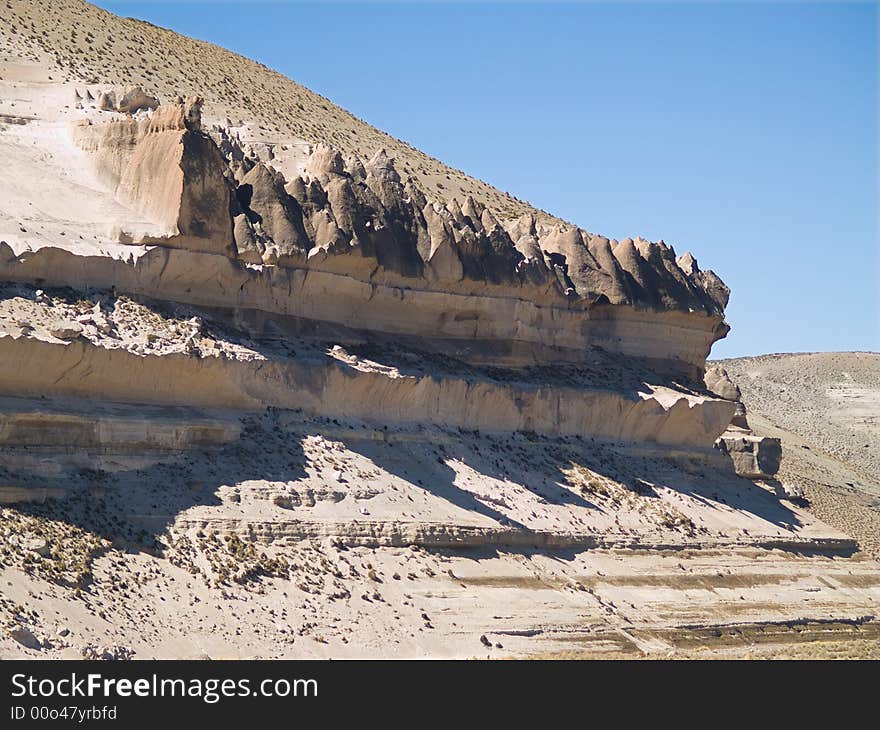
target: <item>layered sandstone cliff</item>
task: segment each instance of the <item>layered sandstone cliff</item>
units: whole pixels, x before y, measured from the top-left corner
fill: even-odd
[[[736,405],[707,391],[700,376],[712,342],[725,334],[726,286],[710,271],[702,271],[689,253],[678,257],[669,245],[638,240],[611,241],[570,225],[541,223],[531,214],[503,222],[473,198],[430,201],[413,179],[401,179],[393,160],[381,149],[366,162],[321,144],[308,151],[299,173],[288,177],[273,165],[273,155],[241,143],[238,134],[221,124],[203,125],[198,96],[158,105],[140,90],[75,90],[80,120],[62,126],[80,151],[80,162],[118,209],[112,230],[115,241],[103,249],[73,241],[63,233],[38,247],[0,239],[0,280],[24,286],[6,307],[17,323],[4,332],[0,356],[8,365],[0,390],[11,395],[93,396],[105,401],[243,409],[266,407],[301,408],[317,415],[353,415],[396,423],[428,423],[466,428],[583,435],[606,440],[707,449],[730,422]],[[255,357],[201,356],[195,330],[161,352],[127,343],[100,312],[123,293],[143,300],[147,319],[157,316],[163,302],[194,307],[199,319],[230,326],[234,341],[253,340]],[[91,311],[70,313],[85,325],[71,341],[39,326],[57,319],[62,309],[56,294],[47,299],[39,289],[72,287],[89,297],[102,325],[96,326]],[[336,350],[357,352],[364,347],[378,348],[380,357],[370,366],[326,355]],[[450,358],[454,366],[439,365],[434,356]],[[59,320],[58,331],[74,331]]]
[[[155,247],[127,260],[83,261],[41,249],[35,256],[4,255],[3,275],[6,279],[121,288],[139,294],[211,306],[246,308],[361,331],[422,338],[457,356],[508,365],[580,360],[590,346],[652,359],[670,369],[695,374],[702,368],[712,343],[728,331],[722,315],[729,291],[713,272],[701,270],[690,253],[678,257],[670,246],[641,239],[614,241],[569,225],[540,223],[531,215],[503,222],[472,198],[444,203],[429,200],[412,179],[403,180],[382,149],[366,162],[319,144],[305,160],[303,174],[287,179],[222,126],[214,125],[209,134],[201,130],[200,99],[177,100],[150,113],[74,125],[73,136],[119,202],[156,226],[143,235],[119,228],[119,241]],[[63,265],[67,282],[54,274]]]
[[[857,542],[811,516],[804,501],[772,479],[772,443],[749,434],[739,394],[723,373],[703,371],[712,342],[725,335],[726,286],[663,242],[611,240],[560,221],[395,141],[278,74],[228,52],[73,0],[8,0],[0,24],[0,155],[15,174],[0,177],[0,525],[0,657],[469,656],[584,650],[608,655],[667,656],[706,642],[708,652],[752,654],[771,642],[787,649],[816,636],[861,645],[880,636],[873,614],[880,592],[877,565],[853,556]]]

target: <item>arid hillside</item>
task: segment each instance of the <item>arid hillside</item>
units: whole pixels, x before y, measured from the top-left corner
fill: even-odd
[[[779,354],[720,361],[741,389],[753,429],[765,435],[781,437],[783,442],[782,479],[797,482],[806,492],[819,518],[858,538],[863,547],[877,555],[880,551],[880,456],[876,447],[880,441],[880,354],[862,352]]]
[[[705,368],[712,344],[727,333],[728,286],[690,253],[640,238],[613,240],[564,224],[413,149],[273,71],[222,49],[73,0],[0,0],[0,156],[8,169],[0,188],[0,658],[141,658],[879,657],[880,535],[877,444],[880,355],[776,356],[724,363],[746,397],[753,434],[737,387],[721,368]]]
[[[84,80],[88,82],[138,86],[164,100],[198,93],[206,99],[205,114],[218,119],[228,118],[234,126],[244,120],[250,141],[295,145],[297,141],[328,144],[345,153],[368,159],[381,147],[397,160],[400,175],[413,177],[428,196],[445,201],[470,195],[503,217],[515,217],[531,211],[544,218],[551,217],[506,193],[454,169],[371,126],[325,98],[261,64],[214,45],[195,40],[140,20],[119,17],[80,0],[7,0],[0,5],[0,50],[27,60],[49,60],[57,69],[56,81]]]

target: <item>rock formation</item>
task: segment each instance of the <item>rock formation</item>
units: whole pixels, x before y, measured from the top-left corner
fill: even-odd
[[[140,111],[155,110],[159,104],[158,98],[148,95],[141,87],[127,87],[121,90],[111,89],[99,93],[97,102],[100,109],[106,111],[114,111],[129,114],[134,114]],[[87,89],[85,93],[88,98],[93,98],[91,92]],[[82,98],[77,90],[76,94],[78,101]]]
[[[782,456],[781,444],[778,438],[757,436],[751,433],[725,431],[719,439],[718,444],[720,450],[730,457],[737,474],[750,479],[764,479],[771,478],[778,472]]]
[[[112,331],[96,328],[90,313],[71,324],[59,321],[42,337],[36,332],[4,341],[5,357],[24,363],[40,358],[43,368],[18,367],[9,372],[5,386],[19,393],[82,397],[91,394],[106,400],[245,409],[266,407],[301,408],[313,413],[372,416],[386,421],[553,434],[587,434],[594,438],[706,448],[721,434],[738,406],[727,389],[712,395],[698,382],[711,343],[727,330],[722,316],[728,291],[712,272],[702,272],[690,254],[677,259],[670,245],[637,239],[610,241],[569,225],[549,225],[528,214],[504,223],[473,197],[445,202],[429,199],[412,179],[403,179],[384,149],[364,161],[321,144],[309,151],[301,173],[288,178],[225,126],[214,124],[204,131],[199,96],[144,109],[135,90],[121,97],[138,107],[133,114],[108,96],[106,117],[72,126],[74,139],[117,203],[154,227],[141,235],[121,230],[119,242],[139,249],[138,257],[91,257],[51,246],[19,257],[0,241],[0,276],[9,281],[113,290],[158,300],[204,307],[261,338],[269,329],[285,338],[292,326],[301,340],[357,346],[368,343],[414,351],[418,363],[435,354],[452,357],[470,370],[421,367],[423,372],[366,368],[323,358],[262,354],[257,358],[199,358],[194,332],[185,337],[181,352],[137,353],[130,359]],[[74,361],[84,371],[77,380],[63,375]]]
[[[520,656],[579,648],[600,654],[669,656],[708,643],[711,651],[773,654],[776,645],[802,647],[809,635],[851,642],[880,635],[872,616],[880,596],[880,570],[853,555],[857,542],[808,513],[798,491],[775,479],[780,445],[750,432],[740,392],[722,369],[705,367],[712,343],[726,335],[727,286],[689,254],[639,237],[614,240],[566,223],[441,164],[260,65],[152,25],[113,16],[78,0],[7,0],[0,29],[0,151],[15,174],[0,179],[0,539],[5,584],[0,603],[0,656],[118,658],[150,656]]]
[[[755,435],[749,426],[740,390],[730,378],[725,369],[717,365],[713,365],[705,371],[705,383],[708,390],[721,398],[735,403],[735,410],[730,425],[720,437],[717,444],[720,451],[729,456],[737,474],[750,479],[764,479],[771,478],[778,472],[783,454],[779,438]]]
[[[75,137],[83,147],[95,153],[99,173],[115,187],[115,198],[160,227],[162,235],[158,237],[145,236],[143,242],[208,253],[231,254],[235,251],[230,206],[231,190],[225,177],[226,165],[215,143],[201,131],[201,98],[193,97],[185,101],[179,98],[169,105],[158,108],[150,118],[126,118],[99,125],[78,125],[75,130]]]
[[[582,359],[582,351],[593,346],[651,359],[668,368],[697,376],[713,341],[727,332],[722,315],[729,291],[712,271],[702,271],[689,253],[677,258],[670,245],[642,240],[610,241],[572,226],[542,224],[529,215],[504,223],[472,197],[445,203],[428,199],[412,179],[403,180],[384,149],[365,162],[319,144],[305,161],[303,174],[288,178],[248,150],[225,128],[214,124],[209,136],[200,131],[200,100],[176,101],[145,115],[74,127],[75,138],[93,161],[99,174],[113,185],[117,199],[159,227],[160,235],[124,234],[121,240],[225,256],[231,262],[278,267],[283,275],[262,270],[251,275],[228,266],[232,278],[258,278],[261,286],[234,285],[248,299],[234,304],[344,325],[350,328],[433,339],[458,355],[495,350],[497,362],[536,363]],[[297,280],[300,272],[311,272],[302,282],[316,287],[306,307],[295,304],[296,284],[288,285],[295,297],[286,303],[254,300],[259,289],[276,290],[283,279]],[[233,283],[211,294],[212,282],[203,282],[198,293],[187,287],[188,300],[223,305]],[[411,299],[406,318],[394,315],[395,301]],[[158,295],[150,284],[137,286],[143,294]],[[99,287],[107,282],[96,276],[88,282]],[[114,279],[130,279],[131,272],[118,272]],[[480,347],[461,348],[468,339]],[[180,300],[181,293],[161,295]]]

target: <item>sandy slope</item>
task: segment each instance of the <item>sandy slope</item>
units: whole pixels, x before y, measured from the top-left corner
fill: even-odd
[[[414,428],[376,431],[364,423],[305,418],[293,412],[275,411],[243,420],[241,438],[216,450],[184,452],[162,463],[125,463],[133,454],[115,454],[115,471],[81,470],[46,481],[69,486],[68,497],[0,509],[0,615],[8,631],[0,635],[0,656],[241,657],[499,657],[573,652],[594,656],[731,656],[792,655],[877,656],[877,624],[870,619],[880,598],[880,569],[864,556],[848,557],[844,537],[766,489],[687,458],[677,461],[580,440]],[[65,462],[57,447],[38,450],[50,469]],[[41,644],[28,649],[10,632],[24,628]],[[40,404],[19,404],[30,412]]]

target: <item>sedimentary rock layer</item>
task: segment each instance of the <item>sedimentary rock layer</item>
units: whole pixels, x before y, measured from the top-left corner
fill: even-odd
[[[88,409],[73,409],[64,407],[64,402],[40,403],[13,398],[0,398],[0,448],[7,449],[20,447],[77,450],[109,450],[182,451],[194,448],[207,449],[238,439],[240,427],[235,419],[194,415],[185,408],[159,408],[140,404],[137,409],[91,403]]]
[[[330,538],[340,545],[371,547],[405,547],[415,545],[422,547],[456,549],[488,547],[525,548],[548,550],[579,550],[602,549],[655,551],[705,549],[705,539],[669,538],[659,539],[642,536],[551,531],[536,531],[513,528],[489,528],[459,525],[360,520],[342,523],[277,519],[265,522],[238,520],[217,520],[193,518],[178,522],[179,529],[214,530],[223,535],[235,535],[251,541],[294,545],[304,540]],[[733,550],[748,548],[791,550],[801,552],[850,553],[858,549],[857,543],[850,538],[841,535],[816,537],[796,536],[783,538],[753,537],[742,536],[735,539],[713,539],[712,548]]]
[[[607,350],[662,361],[686,370],[700,369],[723,321],[720,316],[670,311],[641,310],[630,306],[599,305],[585,310],[568,306],[565,302],[539,303],[513,296],[469,295],[371,283],[342,274],[280,267],[249,267],[226,257],[156,246],[137,258],[123,260],[107,256],[85,256],[54,247],[16,255],[10,247],[0,241],[0,280],[51,286],[115,289],[152,298],[219,308],[257,310],[364,332],[374,332],[418,338],[463,358],[499,364],[529,364],[562,360],[579,361],[588,347],[597,346]]]
[[[322,361],[295,358],[236,360],[225,357],[196,357],[181,353],[158,355],[138,355],[121,348],[98,347],[83,338],[67,343],[54,343],[27,336],[12,337],[0,335],[0,365],[4,373],[0,386],[6,394],[34,396],[89,397],[99,400],[249,409],[275,406],[334,416],[345,416],[392,423],[432,423],[473,429],[590,435],[601,439],[709,447],[729,423],[734,406],[726,401],[676,391],[670,388],[645,386],[643,391],[624,392],[427,375],[408,375],[360,367],[330,357]]]
[[[701,368],[713,342],[728,331],[722,316],[729,291],[713,272],[700,270],[690,253],[677,257],[671,246],[642,239],[614,241],[571,226],[539,223],[531,216],[502,222],[473,198],[442,204],[428,199],[411,178],[403,181],[392,160],[381,150],[366,163],[320,144],[306,160],[304,174],[289,179],[248,150],[222,125],[202,132],[199,98],[164,105],[149,114],[73,126],[74,140],[88,153],[117,200],[157,226],[163,235],[119,231],[119,241],[186,250],[190,257],[150,251],[127,270],[86,256],[66,263],[75,285],[108,286],[161,298],[218,306],[250,308],[368,331],[490,345],[501,362],[549,362],[571,358],[590,345],[664,361],[690,371]],[[14,257],[6,256],[5,276],[21,281],[43,279],[57,284],[60,260],[20,267]],[[217,260],[197,257],[195,253],[218,253]]]
[[[97,403],[93,400],[76,401],[14,398],[0,398],[0,465],[6,478],[0,481],[0,504],[43,500],[64,495],[69,485],[63,483],[73,475],[90,475],[96,488],[100,486],[102,477],[109,473],[147,468],[193,450],[210,452],[238,439],[241,429],[239,419],[227,413],[208,413],[188,408]]]

